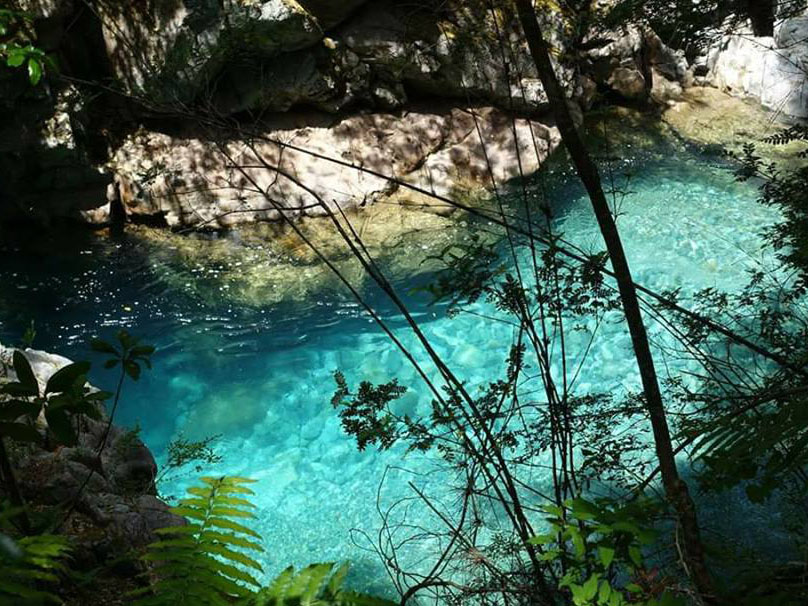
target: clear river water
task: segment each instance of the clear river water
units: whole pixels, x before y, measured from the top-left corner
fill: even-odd
[[[237,264],[211,266],[182,264],[169,246],[159,247],[136,235],[115,239],[102,234],[73,236],[67,242],[54,236],[6,237],[0,244],[0,342],[16,342],[30,320],[36,321],[36,348],[96,361],[86,344],[93,335],[111,338],[120,326],[158,347],[153,371],[126,387],[117,423],[141,427],[141,436],[160,462],[169,441],[181,434],[191,438],[220,435],[213,445],[223,461],[205,473],[241,474],[256,479],[257,527],[267,544],[263,562],[268,576],[291,564],[348,559],[353,563],[352,582],[358,589],[389,589],[380,561],[370,548],[379,526],[378,509],[412,493],[409,481],[438,493],[446,486],[437,459],[427,454],[404,455],[402,450],[358,452],[351,438],[343,434],[329,401],[334,389],[333,371],[340,368],[353,385],[363,378],[377,382],[397,377],[409,390],[401,405],[417,410],[430,400],[414,371],[386,337],[347,294],[332,288],[303,299],[268,303],[231,297],[214,274],[239,271]],[[738,288],[761,257],[761,230],[776,218],[772,210],[757,204],[754,185],[736,183],[720,160],[670,141],[661,147],[634,152],[617,168],[635,172],[621,206],[620,227],[636,281],[659,291],[672,288]],[[425,295],[411,292],[412,287],[428,281],[430,276],[393,275],[394,281],[439,352],[472,385],[486,383],[493,368],[500,372],[513,336],[513,327],[466,313],[450,318]],[[594,390],[620,392],[638,387],[638,380],[627,332],[619,321],[603,323],[575,387],[579,395]],[[598,250],[600,240],[590,206],[574,178],[555,177],[549,194],[557,215],[556,226],[581,248]],[[366,287],[365,295],[417,351],[413,340],[382,294]],[[178,496],[195,473],[190,470],[162,479],[161,493]],[[436,523],[428,511],[414,503],[409,515],[427,527]],[[115,378],[95,364],[91,379],[96,385],[111,386]],[[424,553],[415,545],[401,549],[415,563]],[[238,232],[218,237],[239,247]],[[588,340],[568,343],[573,357]],[[476,311],[496,314],[488,303],[477,303]],[[660,329],[651,327],[652,338],[665,339]]]

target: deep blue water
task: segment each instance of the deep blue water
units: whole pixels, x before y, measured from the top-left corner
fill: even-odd
[[[158,348],[154,369],[138,383],[127,385],[117,422],[142,427],[142,437],[160,460],[169,440],[182,434],[193,439],[220,433],[215,449],[225,458],[215,471],[256,478],[258,527],[266,542],[265,566],[269,575],[289,565],[349,558],[354,563],[353,583],[366,589],[386,586],[383,570],[363,533],[375,536],[379,523],[377,508],[411,495],[410,480],[451,502],[446,476],[432,455],[403,455],[403,450],[357,452],[352,440],[342,434],[329,400],[334,388],[332,371],[342,369],[352,384],[363,378],[377,383],[396,377],[409,388],[400,405],[415,411],[429,402],[428,394],[400,353],[346,294],[329,288],[308,299],[269,304],[246,303],[222,291],[199,297],[200,289],[221,289],[221,282],[207,279],[206,272],[239,272],[238,266],[188,267],[170,249],[136,236],[112,239],[101,234],[70,237],[69,242],[43,234],[10,238],[7,233],[0,251],[0,341],[15,342],[31,318],[37,325],[36,347],[76,358],[93,358],[85,344],[93,335],[111,337],[121,325]],[[682,286],[685,290],[711,286],[738,289],[745,281],[745,272],[761,260],[760,230],[775,219],[773,212],[757,204],[754,186],[735,183],[727,169],[712,159],[672,146],[661,153],[638,154],[622,167],[639,173],[629,182],[630,193],[622,202],[619,223],[636,281],[659,291]],[[430,306],[426,295],[406,294],[407,301],[439,352],[472,386],[485,384],[494,369],[501,369],[514,335],[512,327],[465,313],[449,320],[440,306]],[[589,326],[568,341],[571,362],[578,363],[593,331],[598,334],[575,385],[578,395],[594,391],[624,392],[639,386],[628,335],[615,315],[598,327]],[[586,249],[597,250],[601,243],[588,202],[573,179],[555,178],[550,195],[558,214],[556,225],[568,239]],[[368,288],[363,292],[417,352],[419,348],[382,294]],[[167,478],[160,487],[166,495],[179,495],[189,476]],[[396,276],[395,283],[404,294],[428,277]],[[414,562],[429,555],[429,544],[407,546],[405,556]],[[415,502],[408,515],[428,527],[436,521]],[[99,369],[92,372],[93,383],[109,386],[115,378]],[[474,311],[496,314],[490,304],[478,303]],[[650,327],[654,340],[667,339],[662,330]],[[534,478],[541,486],[548,478]]]

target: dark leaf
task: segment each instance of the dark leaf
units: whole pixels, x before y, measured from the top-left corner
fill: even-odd
[[[41,441],[41,436],[34,428],[29,425],[21,423],[0,423],[0,436],[5,436],[17,441],[26,442],[31,442],[36,443]]]
[[[42,407],[35,403],[19,400],[12,400],[0,404],[0,420],[5,421],[13,421],[24,414],[35,419]]]
[[[105,341],[101,339],[93,339],[91,342],[91,347],[93,351],[119,356],[120,354],[117,349],[110,344]]]
[[[137,346],[132,348],[131,352],[130,352],[132,356],[150,356],[154,353],[155,349],[153,346],[147,345]]]
[[[29,387],[27,387],[18,382],[11,382],[0,387],[0,393],[12,396],[13,397],[34,397],[38,395],[38,392],[33,390]]]
[[[104,401],[109,399],[114,395],[110,392],[104,391],[96,391],[98,392],[93,392],[86,395],[85,399],[89,401]]]
[[[135,346],[138,341],[130,335],[127,330],[120,330],[117,336],[118,340],[124,349],[124,350],[128,350]]]
[[[76,435],[69,418],[68,414],[62,409],[55,409],[49,406],[45,411],[45,416],[50,430],[56,439],[61,443],[67,446],[72,446],[76,444],[77,440]]]
[[[135,362],[129,361],[125,365],[125,371],[133,380],[137,381],[139,378],[141,373],[141,369],[140,365]]]
[[[76,382],[80,377],[84,377],[82,385],[86,382],[86,376],[91,366],[89,362],[81,361],[66,366],[55,373],[48,381],[45,391],[46,394],[68,391]]]
[[[13,356],[13,364],[19,383],[26,387],[35,395],[39,395],[39,389],[37,381],[29,362],[22,352],[15,350]]]

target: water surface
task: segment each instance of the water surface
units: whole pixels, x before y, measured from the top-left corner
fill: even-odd
[[[398,380],[409,389],[400,406],[416,411],[429,402],[429,395],[405,359],[351,298],[337,289],[325,289],[307,298],[262,304],[229,296],[219,273],[238,273],[237,260],[215,265],[181,263],[170,246],[159,246],[137,235],[114,240],[99,234],[61,240],[39,233],[28,243],[7,236],[0,251],[0,341],[14,342],[32,318],[38,331],[35,346],[76,358],[88,358],[87,340],[96,335],[111,337],[120,326],[156,345],[155,370],[127,387],[117,422],[132,426],[139,423],[144,440],[162,461],[168,441],[180,435],[195,439],[217,434],[216,450],[224,459],[212,472],[244,475],[257,479],[257,528],[266,540],[265,568],[270,575],[291,564],[348,559],[354,563],[353,584],[374,590],[386,586],[383,570],[366,537],[375,538],[379,524],[378,509],[411,495],[410,481],[451,502],[444,471],[432,455],[403,455],[403,450],[358,452],[350,438],[343,435],[329,400],[334,388],[333,370],[342,369],[350,382]],[[754,187],[735,183],[727,169],[715,160],[672,144],[665,148],[636,153],[614,168],[635,173],[621,202],[619,224],[636,281],[655,289],[740,288],[761,257],[760,230],[775,219],[772,211],[757,204]],[[399,274],[393,279],[438,351],[470,385],[483,385],[502,369],[513,335],[512,327],[465,313],[451,319],[425,295],[409,292],[426,278]],[[619,393],[639,387],[628,335],[617,315],[602,325],[575,389],[580,395],[594,390]],[[584,249],[595,251],[602,247],[589,204],[574,179],[557,176],[550,180],[550,196],[557,213],[556,228]],[[382,294],[366,286],[364,294],[416,352],[417,345]],[[167,477],[159,487],[165,495],[180,495],[189,477]],[[428,527],[437,523],[425,508],[414,502],[409,516]],[[584,331],[568,343],[573,358],[579,359],[590,336]],[[414,562],[428,556],[428,546],[413,545],[404,555]],[[115,378],[99,369],[91,377],[95,384],[110,386]],[[481,302],[475,311],[495,315],[493,307]],[[651,338],[665,340],[664,332],[652,327]],[[223,236],[238,244],[238,233]]]

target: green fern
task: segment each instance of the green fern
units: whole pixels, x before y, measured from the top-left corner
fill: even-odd
[[[16,542],[6,535],[0,532],[0,604],[13,604],[17,606],[32,606],[44,604],[61,604],[62,600],[45,588],[58,582],[58,573],[66,570],[61,561],[69,551],[67,539],[59,536],[45,535],[36,535],[23,538]]]
[[[275,578],[269,586],[261,590],[248,604],[252,606],[395,606],[396,603],[369,595],[343,590],[342,586],[350,565],[346,563],[335,569],[334,563],[311,564],[296,574],[293,567],[288,568]]]
[[[244,497],[255,493],[244,485],[253,480],[235,477],[202,478],[203,485],[188,489],[190,496],[170,511],[189,520],[189,525],[164,528],[156,531],[162,538],[149,546],[143,560],[152,563],[155,580],[153,586],[136,592],[139,606],[228,605],[236,599],[252,597],[261,584],[251,575],[252,571],[262,572],[260,564],[248,556],[246,552],[261,552],[260,535],[235,520],[250,519],[254,517],[250,510],[255,507]]]

